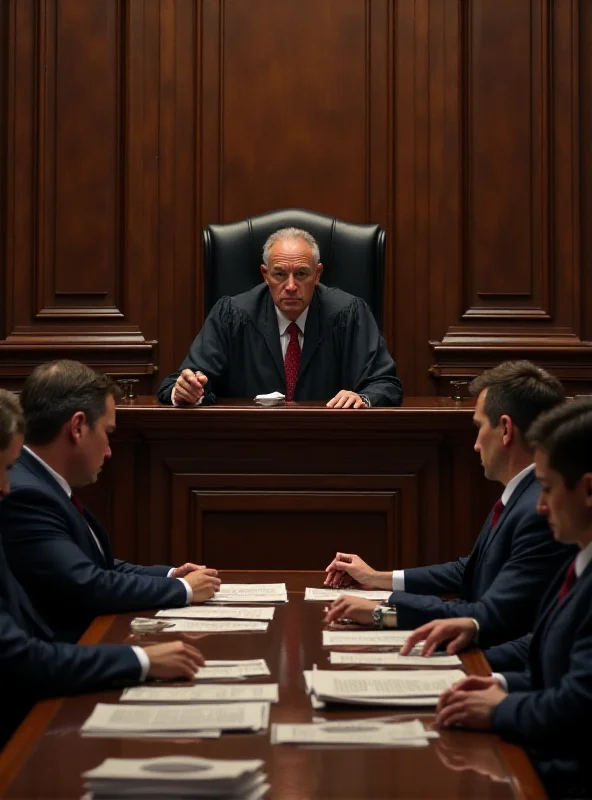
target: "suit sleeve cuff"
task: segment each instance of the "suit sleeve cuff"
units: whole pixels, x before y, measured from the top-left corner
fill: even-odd
[[[187,594],[187,604],[191,604],[193,600],[193,591],[189,583],[182,578],[176,578],[176,580],[179,580],[185,587]]]
[[[141,671],[139,680],[142,683],[146,681],[151,665],[149,657],[143,648],[138,646],[133,646],[132,649],[136,655],[138,659],[140,666]]]
[[[500,673],[492,673],[492,677],[497,681],[500,686],[504,691],[508,692],[508,684],[506,679],[504,675]]]
[[[393,591],[405,591],[405,585],[404,570],[394,570],[393,572],[392,579]]]

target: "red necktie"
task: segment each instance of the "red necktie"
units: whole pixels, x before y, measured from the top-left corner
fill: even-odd
[[[291,401],[293,398],[296,382],[300,366],[301,352],[298,336],[300,330],[295,322],[291,322],[287,329],[290,336],[290,340],[286,352],[284,364],[285,371],[286,391],[286,400]]]
[[[492,529],[496,526],[504,507],[503,501],[499,498],[496,502],[493,508],[491,520],[490,529]]]
[[[560,588],[557,602],[560,603],[571,590],[576,582],[577,578],[575,571],[575,559],[570,565],[566,573],[564,581]]]
[[[84,516],[84,508],[80,500],[76,495],[72,494],[71,497],[71,501],[72,503],[82,516]]]

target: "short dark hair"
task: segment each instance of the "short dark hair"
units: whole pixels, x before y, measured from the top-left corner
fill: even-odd
[[[14,393],[0,388],[0,451],[6,450],[9,446],[13,436],[18,433],[23,435],[25,428],[24,417],[17,397]]]
[[[98,419],[105,413],[106,398],[111,395],[117,400],[121,394],[119,388],[109,376],[98,373],[80,362],[69,360],[58,360],[37,366],[26,380],[21,391],[20,400],[25,419],[25,441],[30,444],[45,445],[55,440],[64,425],[76,412],[82,411],[86,416],[88,424],[93,427]]]
[[[501,415],[508,415],[524,436],[533,422],[539,414],[556,406],[565,399],[565,393],[561,382],[545,370],[526,360],[506,361],[476,377],[468,386],[472,395],[476,396],[487,388],[487,393],[485,398],[484,411],[493,427],[498,426]]]
[[[529,445],[534,448],[538,448],[546,452],[550,467],[561,475],[565,484],[569,489],[573,489],[583,475],[588,472],[592,473],[592,397],[569,401],[541,415],[533,424],[527,436]]]

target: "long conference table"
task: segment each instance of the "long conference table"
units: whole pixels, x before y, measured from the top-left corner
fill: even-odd
[[[186,740],[167,738],[152,740],[81,738],[78,730],[97,702],[118,702],[120,690],[45,701],[35,706],[0,755],[0,796],[8,798],[80,798],[84,795],[81,773],[100,764],[106,757],[153,757],[167,755],[195,755],[214,758],[262,759],[271,784],[270,798],[286,800],[357,799],[399,798],[403,800],[542,800],[547,796],[524,751],[490,734],[453,730],[443,731],[424,748],[352,748],[270,745],[269,730],[258,734],[223,734],[219,740]],[[223,572],[223,580],[237,582],[287,582],[290,603],[278,606],[267,633],[255,634],[226,633],[201,635],[198,645],[208,659],[265,658],[272,676],[255,680],[279,683],[280,703],[272,705],[270,722],[310,722],[314,712],[329,719],[352,719],[385,714],[384,710],[339,709],[313,712],[304,688],[302,671],[316,665],[327,669],[329,648],[322,648],[323,603],[303,602],[304,586],[322,586],[322,573],[264,572]],[[130,633],[131,613],[97,618],[85,634],[80,643],[122,643]],[[488,664],[480,651],[472,650],[463,655],[464,668],[471,674],[489,674]],[[421,718],[428,725],[433,722],[433,713],[401,711],[401,719]],[[149,641],[165,640],[168,636],[149,634]]]

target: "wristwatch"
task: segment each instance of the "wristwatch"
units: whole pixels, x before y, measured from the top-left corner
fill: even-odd
[[[382,628],[398,628],[397,610],[395,605],[377,605],[372,612],[372,617],[375,624]]]
[[[366,395],[362,394],[361,393],[360,398],[366,407],[369,408],[371,407],[371,403],[369,399]]]

